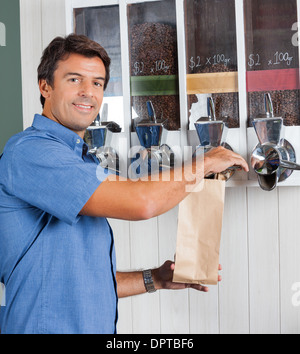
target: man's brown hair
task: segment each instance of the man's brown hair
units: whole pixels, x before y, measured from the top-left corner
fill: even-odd
[[[101,45],[85,36],[83,35],[71,34],[66,37],[56,37],[43,52],[40,64],[38,68],[38,82],[43,79],[53,88],[54,82],[54,73],[58,66],[59,61],[68,59],[70,54],[79,54],[89,58],[98,57],[103,61],[105,67],[106,73],[104,86],[104,90],[106,89],[110,76],[110,65],[111,61],[105,49]],[[40,100],[43,107],[44,107],[45,99],[41,94]]]

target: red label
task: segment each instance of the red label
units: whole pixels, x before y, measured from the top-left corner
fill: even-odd
[[[271,70],[255,71],[251,71],[247,72],[246,76],[247,80],[247,92],[272,91],[298,90],[300,88],[299,79],[299,69],[281,69],[279,70]]]

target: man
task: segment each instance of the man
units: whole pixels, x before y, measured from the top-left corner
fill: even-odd
[[[6,306],[0,309],[0,328],[2,333],[115,333],[117,317],[117,298],[144,293],[149,287],[156,288],[180,289],[190,285],[172,283],[174,263],[169,261],[148,275],[145,284],[142,272],[116,273],[114,244],[112,232],[106,218],[116,218],[128,220],[142,220],[152,218],[169,210],[186,197],[190,177],[179,182],[174,180],[172,170],[170,182],[134,181],[113,177],[99,166],[95,157],[87,153],[87,146],[83,140],[86,128],[94,121],[101,107],[104,91],[108,83],[110,59],[103,47],[83,36],[71,35],[66,38],[55,38],[45,50],[38,71],[38,76],[43,114],[35,116],[33,126],[11,138],[7,144],[0,162],[0,280],[6,287]],[[233,165],[239,165],[248,170],[246,162],[238,155],[219,147],[205,156],[204,161],[197,171],[194,161],[192,166],[200,181],[208,172],[218,173]],[[207,291],[206,287],[194,286],[198,290]]]

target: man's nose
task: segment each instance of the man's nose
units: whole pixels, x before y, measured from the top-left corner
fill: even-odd
[[[93,88],[92,84],[85,82],[83,82],[80,87],[80,90],[79,95],[82,97],[93,97]]]

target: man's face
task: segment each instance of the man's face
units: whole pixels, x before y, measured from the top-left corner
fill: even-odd
[[[88,58],[77,54],[71,54],[66,60],[60,61],[54,75],[54,82],[53,87],[49,86],[44,79],[40,81],[40,90],[42,94],[46,99],[44,107],[43,115],[59,123],[80,135],[83,138],[86,128],[94,121],[98,114],[103,100],[105,77],[106,73],[104,64],[99,57]]]

